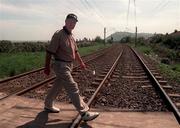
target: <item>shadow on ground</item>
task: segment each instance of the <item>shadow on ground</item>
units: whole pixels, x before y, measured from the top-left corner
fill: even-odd
[[[44,111],[41,111],[35,118],[35,119],[23,125],[16,127],[17,128],[68,128],[70,124],[68,123],[60,122],[63,120],[57,119],[56,119],[48,121],[48,112]]]

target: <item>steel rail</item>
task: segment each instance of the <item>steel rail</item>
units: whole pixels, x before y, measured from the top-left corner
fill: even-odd
[[[107,79],[108,78],[109,78],[112,73],[117,65],[120,58],[123,52],[122,50],[121,52],[118,56],[111,68],[106,75],[99,85],[95,92],[94,93],[91,97],[87,104],[89,106],[90,108],[90,106],[100,90]],[[81,121],[82,121],[80,113],[79,115],[78,113],[74,120],[70,126],[70,128],[77,128]]]
[[[17,78],[31,74],[42,70],[45,68],[43,66],[42,68],[36,69],[29,72],[27,72],[14,76],[0,80],[0,84],[3,83],[7,82],[8,81],[13,80]]]
[[[55,75],[53,76],[52,77],[37,83],[32,86],[17,92],[15,92],[1,98],[0,101],[4,100],[12,96],[18,95],[19,96],[29,91],[37,88],[41,86],[46,83],[53,81],[56,77]],[[89,62],[95,60],[93,59],[97,59],[97,58],[102,56],[104,54],[99,54],[101,55],[95,56],[95,57],[85,61],[83,62],[86,64]],[[78,65],[74,67],[73,68],[74,71],[76,69],[81,66]]]
[[[42,85],[46,83],[50,82],[55,79],[53,78],[55,77],[50,77],[52,78],[49,78],[34,85],[23,90],[16,92],[10,94],[0,99],[0,101],[2,101],[12,96],[19,96],[33,89],[37,88]]]
[[[43,67],[27,72],[14,76],[10,77],[0,80],[0,84],[7,82],[11,80],[13,80],[27,75],[37,72],[41,71],[45,68]],[[104,50],[106,54],[106,50],[107,50],[111,47],[107,47],[109,48],[102,49],[98,51],[91,53],[87,55],[82,56],[82,58],[84,58],[91,55],[96,54],[97,54],[102,51]],[[99,55],[97,56],[99,56],[103,55],[101,54]]]
[[[159,91],[161,96],[165,101],[168,105],[169,108],[171,109],[175,116],[179,124],[180,124],[180,113],[178,109],[174,104],[171,99],[165,91],[161,86],[160,84],[153,74],[149,69],[141,58],[138,54],[134,49],[130,47],[137,57],[141,63],[143,67],[147,72],[148,75],[154,84],[152,84],[156,86],[154,87],[159,90],[157,91]]]

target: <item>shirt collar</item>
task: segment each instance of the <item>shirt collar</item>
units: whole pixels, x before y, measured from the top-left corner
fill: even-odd
[[[72,33],[67,30],[66,26],[64,26],[63,29],[67,35],[71,35]]]

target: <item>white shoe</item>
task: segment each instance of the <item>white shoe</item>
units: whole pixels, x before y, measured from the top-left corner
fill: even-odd
[[[88,111],[84,113],[81,115],[82,120],[85,121],[90,121],[98,117],[99,115],[99,113],[97,112],[88,112]]]
[[[53,113],[59,113],[60,109],[53,106],[54,107],[49,107],[45,106],[44,109],[45,111]]]

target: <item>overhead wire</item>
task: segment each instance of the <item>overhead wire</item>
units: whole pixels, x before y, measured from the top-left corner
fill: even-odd
[[[135,22],[135,26],[137,26],[136,15],[136,1],[134,0],[134,12]]]
[[[73,0],[69,0],[67,1],[71,4],[69,5],[73,5],[73,9],[74,13],[78,14],[79,15],[85,15],[85,12],[80,10],[80,7],[78,3]],[[75,10],[74,11],[74,9],[75,9]]]
[[[165,8],[168,4],[170,1],[171,0],[169,0],[167,1],[163,4],[159,10],[161,10]]]
[[[129,0],[128,3],[128,7],[126,20],[126,24],[125,31],[129,32],[127,31],[134,31],[130,28],[129,27],[129,16],[130,10],[131,0]],[[135,0],[133,1],[134,5],[134,20],[135,28],[137,26],[137,22],[136,9],[136,1]]]
[[[91,4],[90,3],[88,0],[84,0],[89,7],[93,9],[94,9],[95,13],[102,19],[104,19],[104,17],[98,13],[98,9],[94,6]]]
[[[176,19],[177,25],[176,26],[179,31],[180,31],[180,1],[178,0],[177,1],[177,21]]]
[[[160,0],[162,1],[158,3],[153,9],[153,11],[158,9],[158,8],[164,4],[164,0]]]
[[[91,2],[87,0],[80,0],[81,4],[85,7],[84,8],[93,14],[94,14],[100,24],[104,27],[107,25],[108,25],[107,20],[106,21],[103,15],[102,16],[99,10],[95,5],[94,6],[92,2],[91,4],[92,0]],[[128,29],[129,25],[129,16],[130,8],[131,0],[129,0],[128,5],[127,15],[126,20],[126,25],[125,29],[129,31],[133,31],[129,28]],[[134,10],[135,24],[136,26],[136,5],[135,0],[134,1]],[[114,32],[116,30],[117,32],[116,28],[113,28]],[[109,32],[111,31],[106,31]]]
[[[170,1],[171,0],[165,0],[167,1],[162,0],[155,8],[153,8],[152,12],[153,10],[152,16],[156,15],[156,14],[166,7]]]
[[[126,20],[126,24],[125,31],[127,29],[128,31],[129,20],[129,16],[130,4],[130,0],[129,0],[128,5],[127,15]]]
[[[97,10],[96,12],[93,6],[86,0],[80,0],[81,2],[86,8],[87,9],[95,15],[100,24],[104,27],[105,25],[103,18],[97,13]],[[92,11],[93,9],[94,11]],[[92,9],[92,10],[91,11],[91,9]]]
[[[89,5],[89,8],[93,9],[95,14],[97,14],[95,15],[101,19],[102,22],[103,20],[103,24],[105,28],[106,26],[106,33],[110,32],[109,31],[107,28],[107,26],[112,26],[107,22],[107,19],[105,19],[104,14],[103,16],[101,12],[96,6],[96,4],[93,4],[92,0],[91,2],[88,0],[84,0],[84,2],[85,2],[88,7]],[[116,28],[112,29],[117,31],[117,29]],[[111,28],[113,27],[109,27]],[[83,0],[81,0],[81,1],[82,1]]]
[[[112,33],[112,32],[117,32],[118,31],[117,28],[114,27],[110,27],[111,26],[110,23],[107,22],[109,20],[105,19],[104,15],[102,15],[101,11],[97,8],[97,6],[96,6],[97,4],[95,2],[92,2],[93,7],[98,14],[103,20],[105,24],[105,26],[104,27],[106,27],[106,35],[109,35],[110,32]],[[87,0],[86,0],[87,1]],[[108,26],[109,26],[109,27]]]
[[[102,24],[105,29],[106,27],[106,34],[107,36],[109,32],[110,34],[110,32],[107,28],[108,24],[110,26],[108,22],[107,23],[107,19],[105,19],[104,15],[102,15],[101,11],[94,5],[96,4],[91,3],[87,0],[83,0],[85,1],[81,0],[82,4],[88,8],[89,10],[92,9],[91,12],[93,9],[93,14],[98,18],[101,24],[101,26]],[[115,28],[113,28],[114,32],[118,30]]]

